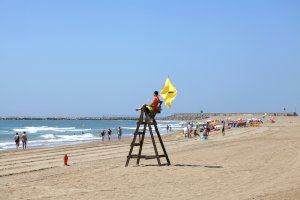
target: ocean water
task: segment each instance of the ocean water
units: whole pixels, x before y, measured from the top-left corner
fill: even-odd
[[[19,133],[27,132],[28,140],[28,148],[46,147],[50,147],[82,143],[100,140],[100,132],[109,128],[111,128],[113,132],[112,138],[117,138],[117,127],[122,127],[123,133],[123,137],[127,137],[132,135],[136,128],[136,121],[130,121],[126,120],[122,121],[109,121],[87,120],[60,120],[62,121],[54,120],[0,120],[0,150],[7,150],[15,148],[14,137],[15,133]],[[166,134],[166,126],[171,125],[173,131],[181,129],[181,123],[172,121],[158,121],[158,126],[160,130],[161,134]]]

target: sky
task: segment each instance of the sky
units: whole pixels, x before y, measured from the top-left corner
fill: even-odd
[[[138,0],[81,1],[71,0],[34,0],[0,0],[0,116],[136,116],[135,108],[152,100],[153,90],[161,90],[168,75],[178,90],[178,95],[171,109],[164,108],[162,116],[180,112],[255,112],[277,112],[286,107],[288,111],[300,110],[300,2],[295,0],[254,0],[250,1],[196,0],[179,1],[175,0],[154,1]]]

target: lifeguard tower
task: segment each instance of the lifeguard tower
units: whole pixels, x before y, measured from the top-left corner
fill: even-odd
[[[167,165],[171,165],[169,158],[162,139],[158,128],[157,125],[155,118],[156,113],[152,113],[147,111],[147,106],[145,105],[140,109],[136,110],[141,112],[139,120],[137,122],[137,126],[134,135],[133,140],[130,146],[130,150],[127,159],[125,167],[128,167],[129,163],[131,159],[137,159],[136,161],[136,165],[139,165],[141,159],[145,159],[147,160],[152,159],[156,159],[158,163],[158,166]],[[150,134],[155,154],[156,155],[142,155],[142,151],[147,130],[148,129]],[[153,127],[156,134],[162,149],[163,154],[159,154],[156,143],[153,131]],[[139,147],[138,153],[137,154],[133,154],[134,147]],[[167,163],[162,165],[161,158],[165,158]],[[160,109],[158,113],[160,113],[162,102],[162,100],[159,104]]]

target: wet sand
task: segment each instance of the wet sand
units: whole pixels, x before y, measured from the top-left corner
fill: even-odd
[[[18,152],[14,151],[0,152],[0,199],[6,200],[15,199],[87,199],[91,200],[96,199],[180,199],[184,200],[191,199],[236,199],[240,200],[247,199],[258,199],[277,200],[282,199],[293,200],[300,199],[300,117],[278,117],[275,124],[266,123],[260,127],[238,128],[227,131],[225,137],[221,136],[220,132],[213,132],[208,141],[202,141],[198,139],[186,139],[180,133],[164,136],[165,144],[173,166],[158,167],[156,160],[141,160],[141,166],[136,168],[134,160],[130,164],[129,168],[124,167],[129,148],[130,139],[120,142],[104,143],[98,142],[64,147],[37,149]],[[148,137],[145,144],[143,154],[153,154],[153,148]],[[66,152],[69,156],[70,167],[63,166],[63,156]]]

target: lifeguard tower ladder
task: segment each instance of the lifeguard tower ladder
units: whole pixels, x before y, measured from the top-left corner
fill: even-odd
[[[134,134],[133,140],[130,146],[130,150],[127,159],[125,167],[128,167],[131,158],[132,159],[137,159],[136,164],[139,165],[140,163],[140,159],[145,159],[147,160],[152,159],[156,159],[158,163],[158,166],[167,165],[171,165],[169,158],[162,139],[158,129],[156,120],[155,119],[155,115],[151,117],[151,114],[146,111],[146,107],[145,105],[140,109],[136,110],[141,112],[139,120],[137,121],[137,125],[136,130]],[[144,143],[145,136],[147,129],[148,128],[151,138],[154,149],[155,155],[151,156],[142,155],[142,151]],[[156,133],[160,143],[163,153],[162,155],[159,155],[154,136],[152,126],[154,126],[154,130]],[[132,154],[135,146],[139,147],[139,149],[138,154]],[[167,162],[166,164],[162,164],[161,162],[161,158],[165,158]],[[163,102],[160,102],[160,107],[162,103]],[[140,129],[141,128],[144,130],[140,131]]]

